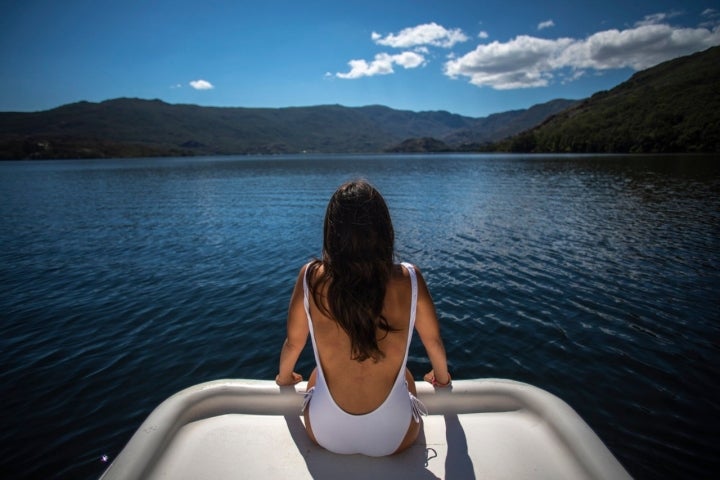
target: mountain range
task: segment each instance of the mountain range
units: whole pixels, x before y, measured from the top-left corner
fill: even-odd
[[[442,111],[420,112],[397,110],[382,106],[348,107],[337,105],[279,108],[204,107],[195,105],[173,105],[162,101],[124,98],[95,103],[79,102],[40,112],[0,112],[0,159],[63,158],[299,153],[303,152],[344,153],[459,151],[568,152],[720,152],[720,46],[703,52],[669,61],[636,74],[612,90],[599,92],[584,101],[559,99],[528,108],[474,118]]]
[[[382,106],[348,107],[337,105],[285,108],[225,108],[167,104],[163,101],[121,98],[98,103],[80,102],[45,111],[28,113],[0,113],[0,158],[72,158],[174,155],[270,154],[310,152],[333,153],[372,153],[385,151],[406,139],[416,137],[435,137],[455,143],[484,142],[496,141],[535,125],[545,118],[574,104],[572,100],[558,100],[524,110],[501,113],[484,118],[472,118],[442,111],[430,112],[401,111]]]

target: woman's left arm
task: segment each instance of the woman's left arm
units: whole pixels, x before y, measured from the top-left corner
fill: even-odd
[[[300,270],[291,298],[288,312],[287,327],[287,336],[283,344],[280,355],[279,368],[279,372],[276,378],[276,383],[281,386],[292,385],[302,381],[302,376],[294,371],[296,363],[306,343],[309,332],[308,321],[306,317],[304,306],[304,299],[303,280],[306,266]]]

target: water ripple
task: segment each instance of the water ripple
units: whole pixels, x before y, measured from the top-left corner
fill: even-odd
[[[0,232],[0,288],[2,382],[5,412],[0,453],[10,474],[53,478],[96,478],[105,466],[99,456],[115,455],[150,411],[167,396],[192,384],[222,377],[273,378],[284,332],[287,303],[300,265],[320,251],[323,209],[335,186],[350,177],[365,176],[385,194],[395,221],[398,258],[419,264],[434,296],[454,377],[505,377],[530,382],[559,395],[579,411],[633,475],[641,479],[674,476],[709,477],[719,452],[710,419],[720,415],[718,298],[720,293],[720,169],[717,159],[696,157],[521,157],[450,156],[242,159],[158,159],[88,162],[12,162],[0,166],[0,207],[4,225]],[[411,346],[409,367],[418,376],[429,366],[417,337]],[[307,345],[297,369],[307,375],[314,361]]]

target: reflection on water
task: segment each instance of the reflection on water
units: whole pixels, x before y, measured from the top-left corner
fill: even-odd
[[[508,156],[438,155],[434,156],[380,156],[152,159],[92,161],[11,162],[0,163],[0,288],[2,384],[5,411],[0,443],[3,473],[41,477],[96,478],[104,468],[103,454],[112,460],[152,408],[173,392],[195,383],[223,377],[274,378],[289,296],[299,266],[320,251],[322,220],[327,200],[340,182],[362,175],[384,193],[395,221],[398,259],[414,262],[423,270],[437,305],[454,378],[505,377],[532,383],[563,398],[586,419],[631,473],[640,479],[673,476],[708,477],[719,452],[711,419],[720,415],[718,304],[720,292],[720,164],[716,158],[691,156]],[[411,348],[410,369],[419,376],[428,366],[417,338]],[[306,348],[298,367],[306,375],[312,367],[312,352]]]

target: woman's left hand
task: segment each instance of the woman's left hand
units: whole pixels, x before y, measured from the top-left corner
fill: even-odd
[[[448,371],[447,378],[448,378],[447,383],[440,383],[437,379],[435,375],[434,370],[429,371],[424,377],[425,381],[431,384],[435,387],[443,388],[451,386],[452,379]]]

